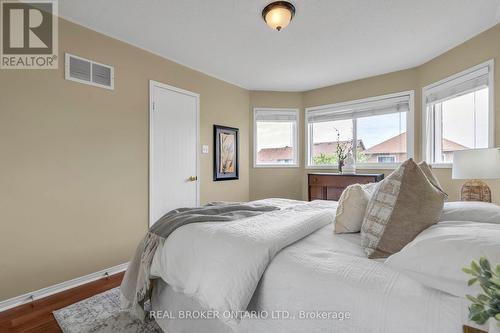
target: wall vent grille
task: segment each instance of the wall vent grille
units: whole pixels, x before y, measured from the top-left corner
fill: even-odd
[[[114,67],[98,63],[94,61],[66,53],[65,58],[65,78],[68,80],[99,87],[107,89],[114,90]]]

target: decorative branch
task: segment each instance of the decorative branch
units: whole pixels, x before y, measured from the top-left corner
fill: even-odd
[[[341,142],[340,137],[340,131],[336,128],[334,128],[337,134],[337,141],[336,154],[338,159],[338,163],[343,165],[344,160],[346,159],[349,153],[353,149],[353,145],[352,141],[350,142]]]

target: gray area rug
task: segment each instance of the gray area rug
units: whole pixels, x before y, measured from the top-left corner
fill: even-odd
[[[137,319],[131,317],[128,313],[120,311],[120,295],[119,288],[115,288],[64,308],[53,312],[54,316],[64,333],[109,333],[113,332],[136,333],[164,333],[154,320],[147,319],[144,323]]]

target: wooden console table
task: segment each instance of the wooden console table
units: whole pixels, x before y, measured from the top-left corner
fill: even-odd
[[[324,173],[308,173],[308,201],[317,200],[332,200],[336,201],[339,200],[341,194],[347,186],[358,183],[363,184],[378,182],[384,178],[384,174],[346,174]]]

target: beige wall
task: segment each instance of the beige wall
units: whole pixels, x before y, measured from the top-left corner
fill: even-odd
[[[301,200],[302,198],[303,167],[285,168],[253,168],[253,108],[263,107],[272,108],[294,108],[299,109],[300,118],[298,130],[299,132],[299,162],[302,167],[304,164],[304,155],[303,151],[304,135],[303,106],[302,93],[252,91],[250,94],[250,144],[251,148],[250,161],[252,163],[250,171],[250,199],[253,200],[274,197],[280,197]]]
[[[500,146],[500,71],[498,62],[500,58],[500,24],[479,35],[457,47],[416,68],[396,72],[308,91],[303,93],[303,108],[347,101],[398,92],[409,90],[415,90],[415,160],[421,160],[421,89],[425,86],[492,58],[496,60],[497,64],[495,74],[496,146]],[[250,183],[260,184],[265,181],[267,185],[272,191],[267,192],[262,189],[259,190],[258,197],[275,196],[285,196],[296,191],[296,183],[288,183],[287,178],[277,170],[273,170],[256,172],[251,170]],[[440,169],[435,171],[439,179],[450,196],[450,200],[459,200],[459,191],[463,181],[451,179],[451,169]],[[302,198],[307,200],[307,185],[306,176],[308,172],[321,171],[304,169],[304,161],[302,158]],[[486,182],[491,186],[494,202],[500,203],[500,180]],[[377,173],[381,172],[387,175],[393,170],[358,170],[362,172]],[[272,181],[279,185],[279,190],[267,182]],[[266,95],[267,100],[272,100],[272,96]],[[262,107],[268,106],[261,103]],[[303,149],[300,154],[304,154]]]
[[[249,200],[249,92],[82,27],[60,20],[60,70],[0,70],[0,254],[0,300],[4,299],[90,273],[128,261],[148,225],[148,86],[151,79],[201,94],[201,142],[210,145],[210,155],[201,155],[201,200]],[[240,181],[212,182],[212,124],[233,126],[240,128]],[[115,90],[111,91],[64,80],[64,51],[114,66],[116,75]]]

